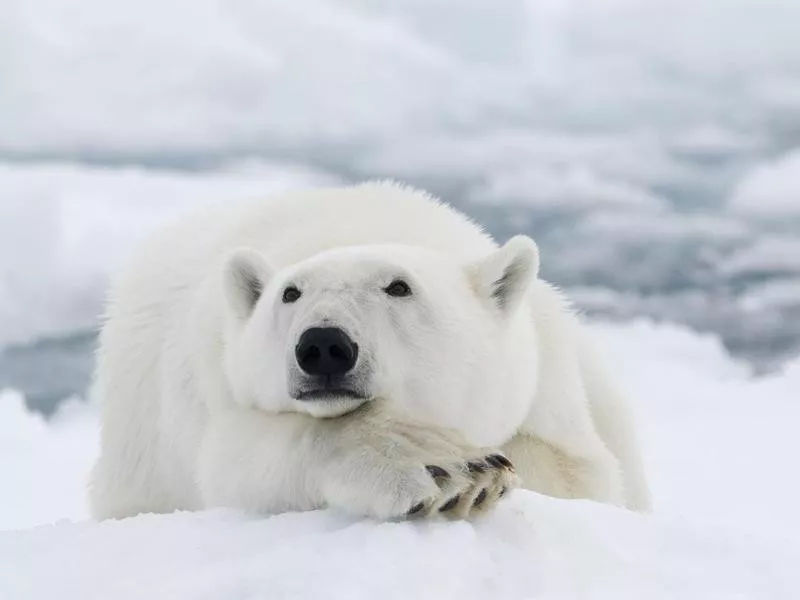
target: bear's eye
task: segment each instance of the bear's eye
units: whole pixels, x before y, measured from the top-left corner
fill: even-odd
[[[398,279],[389,284],[384,290],[389,296],[396,297],[404,297],[409,296],[413,293],[410,287],[405,281]]]
[[[300,298],[302,294],[298,288],[294,286],[288,286],[284,291],[282,297],[282,301],[287,304],[296,302]]]

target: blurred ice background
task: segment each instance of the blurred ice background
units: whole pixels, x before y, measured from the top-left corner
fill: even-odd
[[[142,0],[124,3],[77,0],[1,0],[0,19],[0,386],[22,389],[30,405],[49,412],[61,398],[84,392],[90,368],[94,330],[107,276],[147,232],[200,202],[232,201],[308,184],[391,177],[426,187],[486,223],[501,240],[515,232],[531,233],[542,247],[544,276],[566,288],[588,314],[616,319],[646,316],[714,333],[756,372],[772,371],[800,346],[800,3],[796,0],[406,0],[397,3],[374,0]]]

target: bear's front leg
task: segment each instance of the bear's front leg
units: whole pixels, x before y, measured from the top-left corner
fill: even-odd
[[[374,405],[334,419],[319,419],[299,414],[268,414],[255,411],[235,411],[221,419],[215,418],[203,449],[200,476],[204,504],[211,506],[230,506],[265,512],[279,512],[332,506],[354,514],[382,519],[442,515],[461,518],[490,509],[507,490],[519,484],[511,462],[502,453],[470,447],[454,432],[407,420]]]
[[[508,489],[519,485],[512,463],[498,451],[471,447],[456,432],[412,421],[388,410],[376,402],[344,417],[323,422],[318,432],[321,445],[327,448],[328,457],[322,489],[327,503],[353,513],[387,519],[410,516],[430,516],[438,514],[462,518],[491,508]]]

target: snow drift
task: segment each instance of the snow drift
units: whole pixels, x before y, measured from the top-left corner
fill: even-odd
[[[227,511],[143,517],[99,525],[71,524],[0,535],[0,554],[6,574],[0,574],[0,597],[16,600],[71,599],[223,600],[353,598],[464,600],[542,598],[676,599],[709,598],[794,600],[800,588],[800,547],[728,533],[678,519],[644,517],[588,502],[565,502],[517,491],[490,516],[474,523],[377,523],[353,520],[330,511],[283,515],[262,519]]]

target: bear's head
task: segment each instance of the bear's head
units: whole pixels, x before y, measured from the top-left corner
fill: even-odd
[[[286,268],[274,270],[262,254],[250,249],[237,249],[227,258],[223,272],[227,329],[223,366],[236,402],[270,411],[298,411],[318,417],[336,417],[373,401],[386,401],[420,419],[472,433],[489,443],[518,423],[532,396],[536,361],[530,307],[523,301],[538,270],[538,250],[530,237],[517,236],[482,259],[465,265],[430,249],[398,245],[358,246],[329,250]]]

